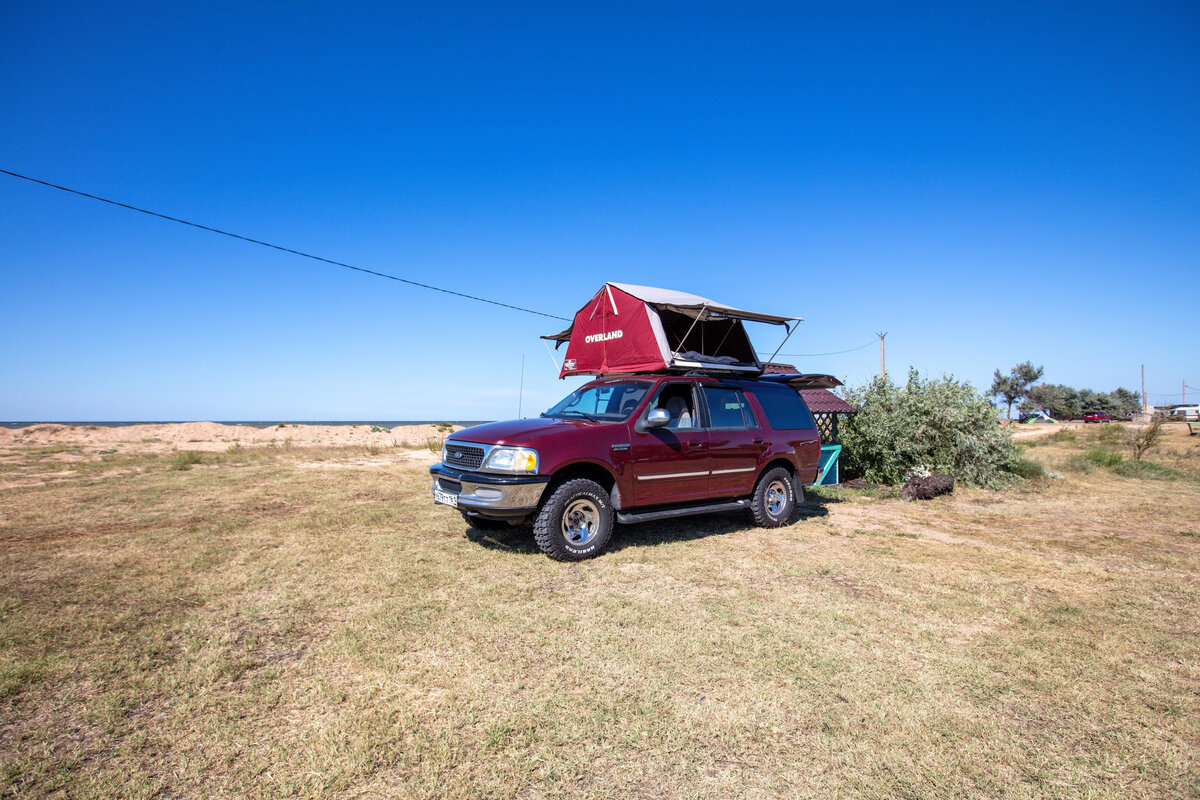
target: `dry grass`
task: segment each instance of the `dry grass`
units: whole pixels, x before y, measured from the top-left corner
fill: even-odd
[[[1098,430],[1039,438],[1027,454],[1067,477],[1031,482],[1009,492],[967,491],[919,505],[877,493],[825,491],[789,529],[760,531],[735,514],[620,529],[612,552],[595,561],[566,566],[541,557],[525,530],[487,536],[469,531],[456,513],[430,505],[425,471],[402,451],[241,448],[174,470],[172,454],[100,454],[13,448],[0,454],[0,760],[0,796],[25,797],[975,797],[1175,797],[1200,795],[1200,439],[1175,432],[1149,458],[1179,475],[1130,478],[1078,458],[1104,443]]]

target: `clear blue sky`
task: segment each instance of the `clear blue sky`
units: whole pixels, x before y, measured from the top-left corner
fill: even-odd
[[[1181,379],[1200,387],[1200,5],[1184,3],[694,4],[298,5],[21,3],[0,1],[0,167],[355,264],[569,317],[606,280],[664,286],[767,312],[806,317],[784,352],[822,353],[855,347],[888,330],[888,369],[951,373],[986,388],[993,370],[1028,359],[1045,366],[1047,380],[1102,390],[1137,386],[1142,362],[1152,400],[1178,400]],[[561,324],[306,261],[0,176],[0,419],[483,419],[515,416],[522,355],[526,358],[524,413],[537,412],[565,392],[538,337]],[[802,368],[864,382],[878,369],[878,350],[872,347],[838,356],[788,358]],[[769,328],[755,338],[768,351],[779,339]]]

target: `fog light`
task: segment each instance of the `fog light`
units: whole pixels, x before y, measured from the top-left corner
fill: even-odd
[[[499,499],[503,496],[501,491],[493,488],[480,487],[475,490],[475,495],[481,499],[494,500]]]

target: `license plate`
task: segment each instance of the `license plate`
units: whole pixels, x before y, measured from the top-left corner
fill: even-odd
[[[457,508],[458,504],[458,496],[435,488],[433,491],[434,499],[435,503],[443,504]]]

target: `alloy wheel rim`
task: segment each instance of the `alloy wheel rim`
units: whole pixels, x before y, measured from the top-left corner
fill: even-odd
[[[773,517],[779,517],[782,513],[787,503],[789,495],[786,487],[782,481],[775,480],[768,485],[765,495],[767,512]]]
[[[595,538],[598,532],[599,510],[593,501],[585,498],[577,498],[567,505],[562,517],[562,533],[567,542],[574,546],[582,546],[587,544]]]

